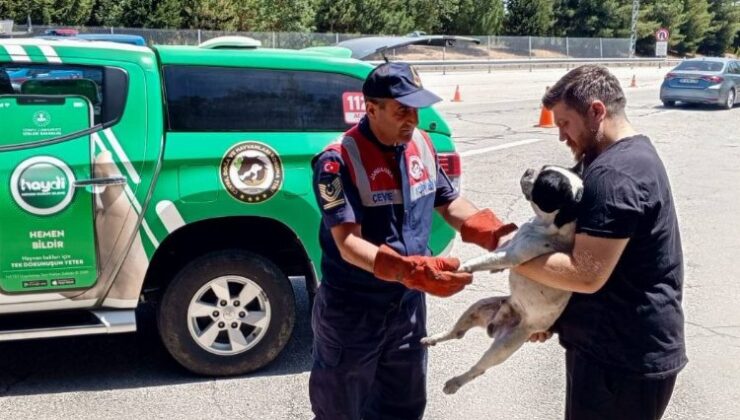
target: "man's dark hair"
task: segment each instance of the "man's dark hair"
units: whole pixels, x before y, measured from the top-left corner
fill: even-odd
[[[551,109],[558,103],[563,102],[569,107],[574,109],[582,115],[586,114],[593,100],[599,100],[605,104],[609,115],[624,115],[624,110],[626,103],[626,98],[617,78],[604,67],[597,65],[584,65],[571,70],[564,76],[543,96],[542,103],[546,108]]]
[[[369,102],[374,104],[378,106],[380,109],[384,109],[386,105],[387,101],[387,98],[377,98],[365,96],[365,102]]]

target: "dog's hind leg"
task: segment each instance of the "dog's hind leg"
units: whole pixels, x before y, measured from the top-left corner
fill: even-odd
[[[443,391],[447,394],[454,394],[462,386],[484,373],[487,369],[503,362],[522,346],[522,345],[529,337],[529,331],[520,324],[512,328],[507,328],[504,326],[498,329],[495,340],[491,347],[487,350],[479,361],[465,373],[446,381]]]
[[[486,328],[494,319],[506,297],[495,297],[480,300],[467,309],[457,321],[450,331],[423,338],[420,343],[429,346],[434,345],[440,342],[452,339],[459,339],[463,337],[468,330],[476,326]]]

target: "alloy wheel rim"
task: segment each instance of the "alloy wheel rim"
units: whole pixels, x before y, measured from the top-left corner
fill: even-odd
[[[210,353],[227,356],[234,355],[250,350],[262,340],[267,331],[271,317],[270,303],[265,292],[257,283],[243,276],[229,275],[215,278],[203,285],[195,294],[188,305],[187,318],[189,331],[194,341],[202,348]]]

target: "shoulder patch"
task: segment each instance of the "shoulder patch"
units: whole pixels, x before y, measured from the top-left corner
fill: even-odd
[[[345,204],[345,200],[343,194],[343,186],[340,177],[336,176],[332,181],[327,181],[319,184],[318,186],[322,204],[323,210],[329,210],[335,207]]]
[[[338,162],[334,161],[325,161],[323,165],[322,170],[323,172],[333,174],[338,174],[340,169],[340,165]]]

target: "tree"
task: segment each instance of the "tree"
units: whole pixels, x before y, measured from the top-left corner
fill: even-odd
[[[79,25],[83,25],[90,19],[95,0],[54,0],[51,5],[52,8],[51,13],[51,22],[66,25],[71,25],[75,26]]]
[[[713,15],[709,10],[709,5],[707,0],[684,0],[685,21],[681,26],[680,32],[684,35],[684,39],[676,45],[677,52],[682,55],[695,53],[709,32],[713,29],[711,25],[713,19]]]
[[[504,14],[504,6],[502,0],[489,0],[485,1],[475,0],[460,0],[454,13],[445,18],[450,20],[449,21],[445,32],[450,34],[469,35],[488,35],[499,34],[503,32]]]
[[[152,13],[148,16],[146,26],[154,28],[164,28],[177,29],[182,27],[184,20],[182,14],[182,4],[180,0],[159,0],[153,6]]]
[[[17,22],[25,21],[27,12],[29,12],[31,8],[26,8],[24,5],[17,1],[11,0],[0,0],[0,19],[11,19]]]
[[[313,31],[316,14],[315,0],[258,0],[256,5],[257,11],[257,24],[255,29],[261,31],[303,32]]]
[[[317,29],[321,32],[340,32],[347,33],[356,32],[358,26],[356,23],[357,17],[356,2],[352,0],[320,0],[317,8],[316,23]]]
[[[585,37],[630,37],[630,31],[632,2],[628,0],[557,0],[554,5],[554,22],[552,34],[556,36]]]
[[[21,14],[30,16],[33,22],[39,22],[43,24],[49,24],[53,22],[52,10],[53,0],[31,0],[26,3],[16,2],[16,11]],[[17,20],[22,17],[15,15]]]
[[[154,0],[125,0],[121,2],[122,14],[117,25],[111,25],[114,26],[131,27],[136,28],[141,27],[145,27],[148,19],[154,9]]]
[[[416,19],[416,13],[408,9],[407,0],[320,0],[317,10],[316,27],[321,32],[334,32],[380,34],[405,34],[415,29]]]
[[[450,27],[458,12],[459,6],[459,0],[408,0],[408,4],[409,10],[413,10],[415,15],[415,20],[414,30],[418,30],[433,34],[446,34],[450,33]]]
[[[699,49],[702,54],[720,56],[726,52],[736,49],[738,45],[733,46],[733,40],[740,41],[740,5],[732,0],[712,0],[710,4],[710,11],[713,15],[712,21],[708,32]]]
[[[655,39],[654,35],[658,28],[664,27],[670,30],[669,47],[674,47],[684,40],[684,36],[681,32],[681,28],[686,20],[686,14],[684,11],[684,0],[647,0],[641,2],[637,31],[637,42],[636,49],[639,54],[648,55],[654,55]]]
[[[217,30],[234,31],[238,29],[237,24],[239,22],[238,15],[238,7],[237,3],[231,0],[195,0],[195,19],[192,25],[193,28],[212,30]]]
[[[90,21],[87,23],[92,26],[121,26],[125,3],[118,0],[98,0],[95,4],[92,11]]]
[[[4,18],[9,17],[17,21],[25,21],[26,16],[30,16],[33,22],[39,23],[47,25],[53,24],[74,26],[75,25],[83,25],[90,19],[95,0],[28,0],[24,1],[16,0],[0,1],[0,17]]]
[[[543,36],[549,34],[553,24],[553,0],[507,0],[507,13],[505,19],[504,27],[507,34],[513,35]]]

